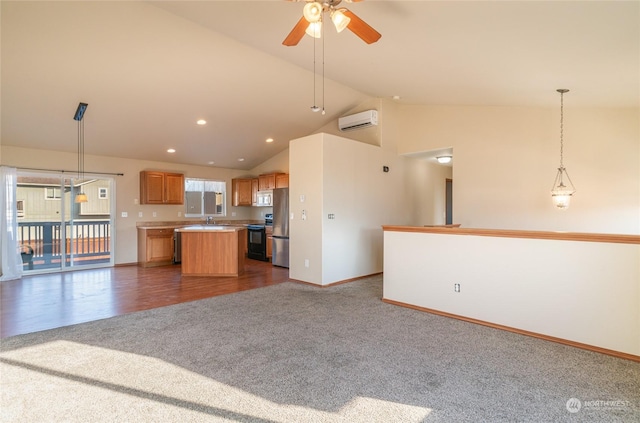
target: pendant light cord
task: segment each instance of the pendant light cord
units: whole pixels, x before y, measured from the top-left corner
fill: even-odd
[[[562,91],[560,92],[561,96],[561,100],[560,121],[560,167],[564,169],[563,162],[563,119],[564,121],[563,112],[563,98],[564,92]]]
[[[316,107],[316,42],[317,40],[314,36],[313,43],[313,104],[312,109],[313,111]]]
[[[324,35],[322,38],[322,115],[326,114],[325,113],[325,39]],[[323,24],[322,31],[324,30],[324,26]]]

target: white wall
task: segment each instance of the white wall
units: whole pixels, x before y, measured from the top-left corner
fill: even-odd
[[[640,356],[640,245],[588,242],[508,238],[385,231],[384,252],[384,298],[391,300],[594,346]],[[459,293],[454,292],[454,283],[459,283],[462,289]]]
[[[322,135],[313,135],[291,141],[289,145],[290,180],[289,193],[290,212],[294,217],[290,222],[290,277],[293,279],[321,284],[322,280],[323,260],[322,254],[323,232],[323,180],[324,176]],[[303,209],[307,216],[307,220],[300,220]],[[308,259],[308,268],[304,263]],[[304,202],[300,199],[304,195]]]
[[[640,112],[637,108],[619,109],[573,108],[565,100],[564,163],[577,189],[570,208],[562,213],[551,205],[550,192],[559,162],[559,108],[453,106],[399,106],[399,124],[398,153],[405,154],[454,147],[454,221],[466,227],[544,230],[633,234],[640,234]]]
[[[328,134],[317,134],[290,142],[290,190],[291,212],[295,215],[290,227],[291,247],[290,276],[295,279],[323,285],[382,271],[382,224],[410,224],[410,210],[406,207],[411,193],[411,182],[406,180],[406,159],[377,147]],[[306,211],[307,220],[301,220],[302,210]],[[383,172],[383,166],[389,166],[390,172]],[[309,260],[309,269],[304,266],[305,260]],[[305,196],[304,202],[300,202],[300,194]],[[329,219],[328,214],[333,214],[336,219]]]

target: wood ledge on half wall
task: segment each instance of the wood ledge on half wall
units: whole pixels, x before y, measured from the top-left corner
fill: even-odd
[[[457,225],[427,226],[422,227],[414,226],[406,226],[382,225],[383,231],[398,232],[408,232],[438,234],[478,236],[495,237],[556,240],[609,243],[636,244],[640,244],[640,235],[614,234],[588,233],[552,231],[542,231],[498,229],[461,228]]]

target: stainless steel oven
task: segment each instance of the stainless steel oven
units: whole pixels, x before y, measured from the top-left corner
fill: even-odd
[[[266,240],[265,225],[247,225],[248,233],[248,258],[258,260],[264,261],[268,261],[266,254]]]

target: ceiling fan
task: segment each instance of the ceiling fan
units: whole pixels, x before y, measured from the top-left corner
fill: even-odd
[[[324,12],[328,12],[331,20],[339,33],[346,28],[350,30],[368,44],[376,43],[382,35],[348,9],[338,7],[342,0],[325,0],[321,1],[305,0],[306,3],[303,9],[303,16],[284,40],[282,45],[289,46],[296,46],[305,34],[309,35],[315,38],[321,38],[323,15]],[[363,0],[346,0],[348,3],[362,1]]]

